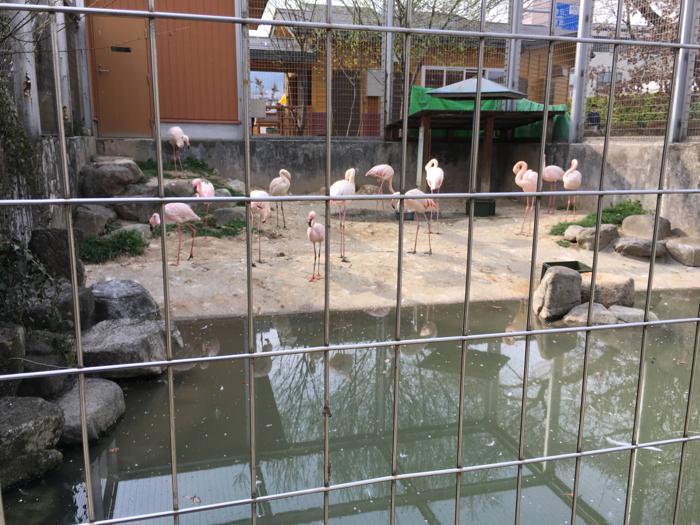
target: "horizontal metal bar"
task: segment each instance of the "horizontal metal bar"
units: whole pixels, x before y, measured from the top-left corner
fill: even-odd
[[[273,357],[329,351],[375,349],[399,346],[419,345],[453,342],[481,341],[490,339],[584,332],[590,332],[631,328],[660,326],[700,322],[700,317],[647,321],[589,326],[579,326],[503,332],[410,339],[390,340],[373,342],[315,346],[265,352],[265,357]],[[156,367],[171,367],[217,361],[233,361],[260,358],[259,354],[242,353],[240,354],[194,357],[120,364],[95,366],[80,368],[59,368],[51,370],[0,375],[0,382],[5,381],[64,375],[73,375],[80,372],[89,373],[98,373]],[[459,352],[460,348],[455,347],[454,351]]]
[[[594,450],[568,453],[492,463],[425,471],[389,475],[318,487],[278,493],[252,498],[247,498],[188,508],[177,511],[167,511],[96,521],[95,525],[113,525],[151,519],[176,516],[209,511],[256,503],[323,493],[382,483],[431,477],[453,475],[459,473],[481,471],[554,461],[558,461],[623,452],[639,449],[664,446],[700,441],[700,435],[695,436],[683,437],[639,443],[635,445],[630,444]]]
[[[661,42],[645,40],[631,40],[607,38],[601,38],[540,34],[440,29],[375,25],[343,24],[294,20],[273,20],[243,17],[167,12],[162,11],[148,12],[150,11],[58,6],[52,7],[42,5],[14,4],[1,2],[0,10],[28,11],[49,13],[53,12],[131,17],[173,19],[208,22],[307,28],[312,29],[332,29],[350,31],[463,37],[475,39],[482,38],[498,38],[512,40],[528,40],[532,41],[607,44],[615,44],[625,46],[637,46],[679,49],[700,49],[700,44],[693,44],[673,42]]]
[[[84,205],[89,204],[108,204],[131,203],[135,204],[186,203],[231,202],[235,203],[256,202],[320,202],[337,200],[330,196],[322,195],[292,195],[288,196],[251,197],[245,196],[218,197],[200,198],[195,196],[189,197],[122,197],[78,198],[14,199],[0,199],[0,206]],[[343,197],[343,201],[371,201],[400,199],[413,200],[431,199],[436,200],[442,199],[501,198],[528,198],[538,196],[569,196],[644,195],[675,194],[681,195],[700,194],[700,188],[669,188],[665,189],[624,189],[602,190],[575,190],[525,192],[520,191],[502,192],[461,192],[425,194],[425,197],[418,198],[414,196],[381,194],[365,195],[357,194]]]

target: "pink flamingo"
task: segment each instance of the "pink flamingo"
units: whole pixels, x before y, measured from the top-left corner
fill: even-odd
[[[279,176],[275,178],[270,182],[269,191],[270,195],[275,196],[283,196],[287,195],[291,184],[291,174],[285,169],[279,169]],[[286,230],[286,220],[284,215],[283,202],[275,202],[276,216],[276,226],[279,227],[279,207],[282,210],[283,226]]]
[[[190,142],[188,137],[179,126],[172,126],[167,133],[167,138],[172,148],[173,156],[173,164],[176,170],[178,160],[180,164],[180,170],[184,172],[180,155],[181,150],[190,148]]]
[[[436,205],[433,199],[427,198],[427,194],[416,188],[406,192],[405,196],[420,197],[425,197],[423,198],[404,199],[404,212],[414,212],[417,226],[414,243],[414,250],[407,253],[415,254],[417,250],[417,242],[420,222],[419,218],[421,213],[428,225],[429,255],[432,255],[431,237],[432,233],[431,228],[431,221],[429,217],[426,213],[427,210],[436,210]],[[397,210],[399,205],[397,198],[392,201],[392,207]],[[399,195],[399,192],[395,192],[394,195]]]
[[[209,181],[200,178],[192,179],[192,185],[198,198],[202,198],[215,197],[215,189],[213,185]],[[210,202],[205,202],[205,208],[204,227],[206,231],[207,225],[207,221],[209,212]]]
[[[164,208],[165,223],[176,223],[178,231],[178,251],[175,266],[179,265],[182,245],[182,224],[192,231],[192,240],[190,252],[188,260],[193,259],[193,251],[196,233],[196,228],[190,222],[198,221],[201,219],[194,212],[189,205],[182,203],[167,203]],[[149,220],[151,232],[157,226],[161,224],[161,219],[159,213],[154,213]]]
[[[556,183],[562,181],[564,173],[564,170],[560,167],[556,165],[546,165],[543,170],[543,182],[550,182],[550,188],[552,192],[556,192]],[[553,193],[549,198],[548,209],[549,213],[554,213],[555,209],[556,197]],[[546,155],[545,157],[545,165],[546,163]]]
[[[582,183],[582,174],[577,170],[578,164],[577,159],[572,159],[570,168],[563,174],[563,184],[565,190],[578,190]],[[567,209],[566,207],[567,220],[569,220],[569,207],[572,202],[573,204],[573,208],[572,213],[575,213],[576,195],[567,197]]]
[[[309,278],[309,282],[312,282],[318,279],[321,279],[320,268],[321,245],[325,238],[325,232],[324,225],[316,222],[316,211],[310,211],[308,215],[308,222],[307,237],[312,244],[314,249],[314,264],[311,277]],[[318,256],[316,250],[316,246],[318,243]],[[318,272],[316,269],[318,260]]]
[[[513,168],[513,173],[516,175],[515,182],[524,192],[529,193],[537,191],[538,174],[532,170],[529,170],[526,161],[518,161]],[[520,232],[519,234],[523,235],[525,222],[530,212],[534,206],[534,197],[526,197],[526,207]],[[528,233],[530,228],[528,227]]]
[[[271,214],[270,205],[269,201],[256,201],[252,200],[250,204],[250,210],[253,216],[258,218],[258,227],[257,227],[259,250],[258,262],[262,263],[261,252],[261,227],[269,218]],[[269,194],[262,190],[254,190],[250,192],[250,197],[254,199],[257,198],[269,198]]]
[[[383,194],[383,187],[386,182],[388,185],[389,191],[392,195],[394,191],[392,183],[394,174],[394,170],[389,164],[380,164],[371,168],[365,175],[367,177],[372,177],[377,179],[380,183],[377,189],[377,194]],[[385,206],[384,202],[382,199],[382,210]],[[379,204],[377,203],[377,208]]]
[[[432,159],[425,165],[426,177],[426,181],[432,193],[435,192],[439,193],[444,180],[444,171],[438,167],[438,163],[437,159]],[[439,214],[440,212],[439,201],[435,201],[436,207],[436,212],[438,224],[438,234],[439,232]],[[433,212],[431,209],[431,221]]]
[[[341,253],[340,257],[343,262],[349,262],[345,255],[345,230],[347,206],[347,201],[342,199],[342,197],[351,196],[355,194],[355,175],[356,171],[353,167],[345,171],[344,179],[337,181],[330,186],[330,195],[333,199],[329,203],[339,205],[338,215],[340,223],[341,245]]]

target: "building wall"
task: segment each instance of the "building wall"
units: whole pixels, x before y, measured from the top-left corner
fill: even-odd
[[[528,99],[538,102],[543,102],[545,93],[545,81],[547,69],[548,53],[547,47],[525,48],[522,53],[520,65],[520,78],[527,81],[527,91]],[[568,99],[568,82],[570,70],[574,65],[575,59],[575,43],[559,43],[554,46],[552,65],[552,74],[551,99],[550,104],[566,104]]]

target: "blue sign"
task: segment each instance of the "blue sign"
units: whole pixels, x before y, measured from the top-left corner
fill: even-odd
[[[555,27],[567,31],[578,31],[578,4],[560,3],[556,3]]]

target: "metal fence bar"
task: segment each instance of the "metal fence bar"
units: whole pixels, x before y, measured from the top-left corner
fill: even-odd
[[[643,327],[642,332],[634,416],[631,440],[634,445],[639,441],[640,424],[643,398],[646,381],[646,366],[645,362],[648,333],[648,327]],[[650,309],[657,249],[662,199],[663,195],[659,193],[656,197],[656,203],[649,268],[644,310],[644,321],[648,320]],[[636,449],[632,449],[630,456],[625,503],[624,520],[624,525],[629,525],[631,516],[632,504],[636,474],[636,464],[637,454]],[[661,190],[665,184],[665,176],[669,147],[673,138],[673,130],[667,116],[667,125],[662,152],[660,170],[657,189]],[[680,87],[677,72],[680,65],[680,48],[676,53],[674,61],[671,91],[671,101],[676,95],[677,91]],[[686,2],[694,2],[694,0],[683,0],[681,10],[682,16],[689,16],[688,10],[683,7]],[[680,38],[682,29],[686,23],[682,18],[679,23],[678,38]]]
[[[56,15],[49,15],[49,21],[54,90],[54,97],[59,144],[60,171],[63,184],[63,193],[66,198],[71,196],[71,184],[68,163],[68,158],[63,109],[63,98],[60,68],[59,50]],[[65,209],[66,232],[68,247],[71,288],[72,311],[73,317],[77,369],[82,369],[84,364],[82,348],[79,285],[77,273],[78,264],[73,223],[72,208],[66,204]],[[92,476],[87,421],[86,396],[86,383],[84,373],[79,372],[78,376],[79,396],[79,405],[81,432],[81,440],[87,497],[87,511],[89,520],[95,520],[94,487]]]
[[[163,168],[162,143],[160,124],[160,103],[158,77],[157,48],[155,19],[149,18],[148,22],[151,77],[151,86],[153,105],[153,137],[156,149],[156,162],[158,185],[158,194],[161,198],[165,196],[164,190],[165,186]],[[160,212],[163,219],[160,230],[161,252],[161,264],[164,300],[164,315],[166,354],[166,360],[171,361],[173,357],[172,344],[172,326],[170,302],[169,275],[166,243],[167,233],[165,225],[165,203],[161,202],[160,207]],[[172,367],[167,367],[168,412],[171,470],[171,485],[173,510],[178,510],[179,505],[177,470],[176,433],[174,397],[174,380]],[[149,11],[155,11],[155,0],[149,0],[148,5]]]
[[[695,388],[695,378],[697,358],[698,351],[700,347],[700,321],[695,328],[695,337],[691,362],[688,392],[687,395],[686,410],[683,429],[683,438],[689,438],[692,403]],[[678,524],[680,509],[680,500],[682,491],[683,477],[683,469],[686,451],[686,442],[681,443],[681,450],[674,507],[673,520],[674,525]],[[698,317],[700,317],[700,303],[698,309]]]
[[[593,256],[588,308],[586,325],[590,327],[593,323],[593,305],[595,301],[595,289],[598,267],[603,206],[602,205],[603,195],[598,195],[596,205],[596,217]],[[587,396],[587,380],[590,348],[592,337],[592,332],[588,331],[585,333],[581,391],[580,400],[576,450],[580,452],[583,448],[583,441]],[[608,104],[606,122],[612,123],[619,49],[617,45],[613,47],[610,90]],[[579,456],[575,462],[571,512],[571,525],[575,525],[577,517],[577,509],[580,487],[581,459]],[[606,126],[601,163],[601,173],[598,186],[598,190],[603,190],[604,185],[612,126],[611,124]],[[622,18],[618,16],[616,24],[615,35],[619,38],[621,28]],[[623,0],[618,0],[617,12],[622,13]]]

